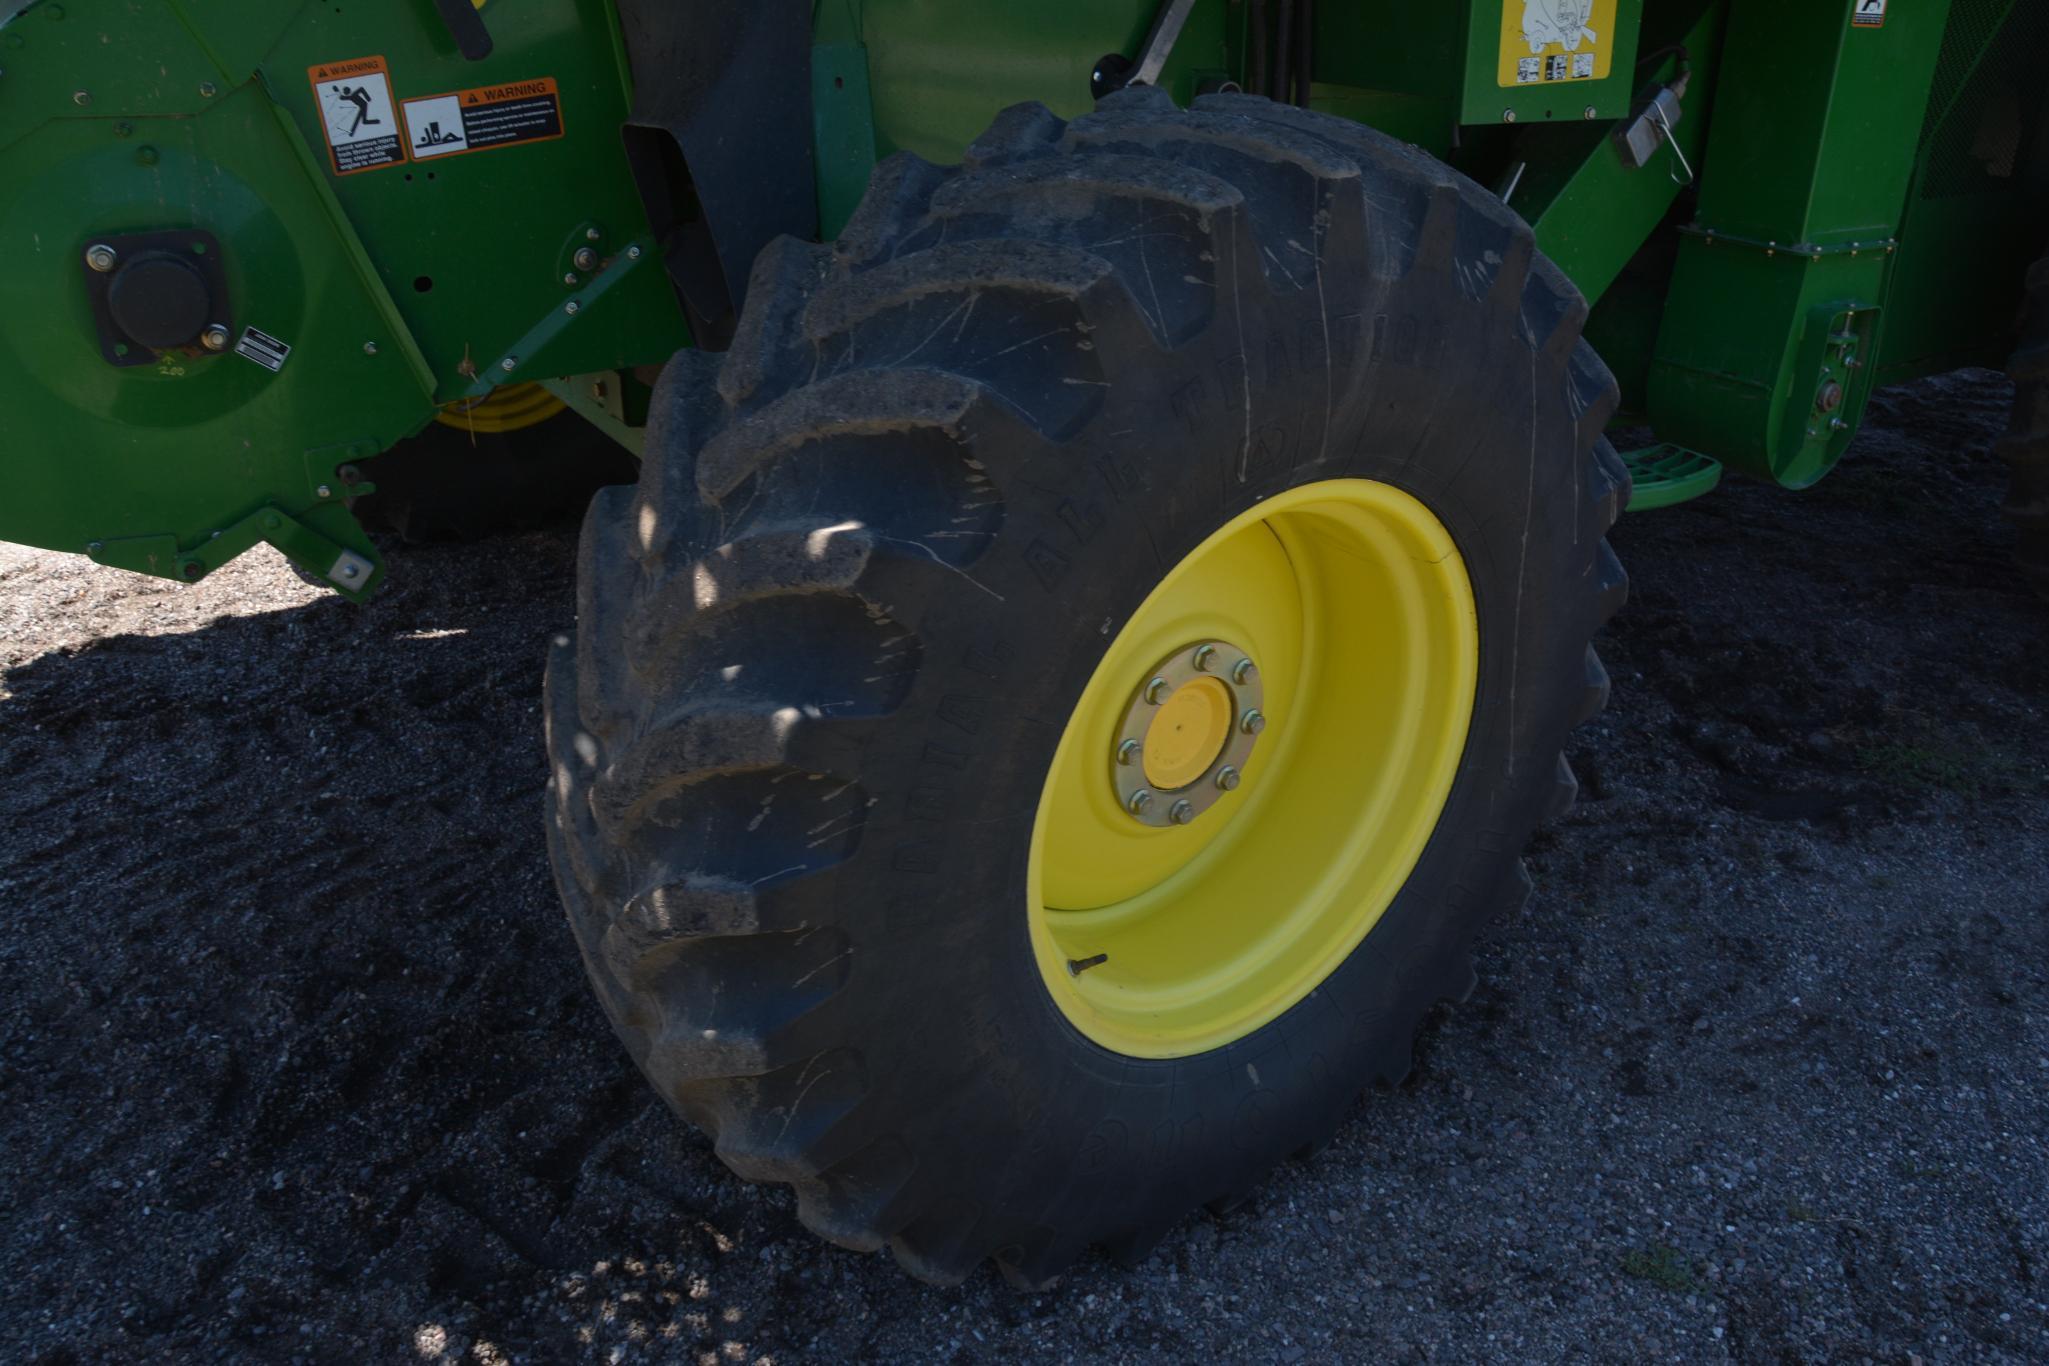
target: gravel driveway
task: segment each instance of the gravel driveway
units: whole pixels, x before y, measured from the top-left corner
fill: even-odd
[[[637,1361],[1547,1358],[2044,1358],[2049,1346],[2049,617],[2008,570],[1991,442],[2009,401],[2004,379],[1976,372],[1886,392],[1844,471],[1806,496],[1736,485],[1688,508],[1626,517],[1615,538],[1635,577],[1635,600],[1604,641],[1616,702],[1573,747],[1585,797],[1532,851],[1539,895],[1485,939],[1474,999],[1430,1021],[1406,1086],[1365,1099],[1330,1149],[1281,1170],[1229,1218],[1194,1214],[1139,1268],[1088,1260],[1051,1293],[1019,1295],[988,1271],[949,1291],[909,1282],[888,1259],[824,1247],[799,1228],[784,1190],[743,1185],[642,1086],[587,995],[542,853],[538,684],[544,637],[570,620],[573,531],[402,554],[389,592],[362,610],[308,588],[265,551],[190,589],[47,555],[0,548],[0,1357],[8,1360]]]

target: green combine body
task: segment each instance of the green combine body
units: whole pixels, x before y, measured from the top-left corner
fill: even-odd
[[[1471,989],[1473,936],[1529,888],[1517,851],[1577,791],[1563,742],[1609,692],[1590,639],[1628,593],[1604,534],[1627,505],[1654,509],[1711,492],[1725,472],[1804,489],[1845,456],[1876,386],[2013,357],[2021,410],[2007,442],[2024,569],[2049,584],[2049,443],[2041,431],[2049,275],[2028,269],[2049,242],[2049,5],[2001,0],[525,0],[0,0],[0,537],[186,582],[265,542],[351,600],[369,599],[388,570],[365,519],[408,533],[587,503],[576,634],[557,637],[548,669],[549,834],[558,883],[599,1000],[646,1075],[743,1176],[791,1183],[807,1226],[946,1282],[989,1259],[1041,1285],[1092,1243],[1135,1257],[1197,1203],[1232,1204],[1270,1164],[1327,1140],[1362,1084],[1405,1076],[1416,1021]],[[1609,428],[1653,433],[1618,454]]]
[[[698,186],[665,129],[622,125],[661,71],[637,70],[620,14],[601,0],[481,5],[489,55],[469,61],[431,6],[49,2],[14,4],[0,42],[0,232],[8,462],[0,478],[0,537],[189,581],[263,540],[325,577],[346,548],[367,568],[336,588],[357,597],[376,588],[379,554],[345,509],[365,489],[361,464],[423,428],[437,406],[540,380],[631,446],[645,398],[632,373],[693,342],[680,281],[710,276],[736,305],[763,228]],[[1602,0],[1585,61],[1517,83],[1509,4],[1325,3],[1315,8],[1306,103],[1408,139],[1501,193],[1595,308],[1589,334],[1621,379],[1627,407],[1668,443],[1796,488],[1821,478],[1847,448],[1872,385],[2005,357],[2021,273],[2049,225],[2043,95],[2026,58],[2049,44],[2049,15],[2013,0],[1880,6],[1870,21],[1853,0],[1793,8],[1728,0]],[[730,15],[708,24],[701,61],[748,100],[799,118],[809,135],[760,177],[805,185],[772,226],[830,239],[853,210],[876,160],[898,150],[949,160],[1004,106],[1033,99],[1066,116],[1087,110],[1098,58],[1138,52],[1159,7],[1147,0],[932,6],[903,0],[821,0],[814,14],[790,14],[774,69],[747,71]],[[153,349],[97,317],[89,248],[166,232],[217,251],[218,293],[202,310],[231,340],[210,351],[200,332]],[[1257,3],[1198,0],[1158,79],[1179,101],[1228,83],[1263,92],[1247,27]],[[472,145],[417,146],[453,92],[541,120]],[[371,90],[370,124],[339,143],[325,124],[353,70]],[[704,229],[730,214],[744,220],[726,243]],[[1626,155],[1631,124],[1647,161]]]

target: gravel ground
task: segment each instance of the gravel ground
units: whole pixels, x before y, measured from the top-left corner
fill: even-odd
[[[917,1359],[1864,1358],[1887,1361],[2049,1357],[2049,618],[2008,571],[1990,443],[2009,400],[1999,376],[1972,373],[1887,392],[1843,473],[1802,498],[1739,485],[1686,509],[1627,517],[1615,536],[1637,591],[1604,643],[1617,699],[1574,746],[1585,800],[1532,851],[1540,894],[1486,939],[1475,998],[1427,1024],[1409,1084],[1365,1100],[1330,1149],[1276,1173],[1245,1210],[1193,1216],[1136,1270],[1088,1260],[1051,1293],[1019,1295],[988,1272],[951,1291],[911,1283],[888,1260],[821,1246],[798,1226],[784,1191],[741,1184],[643,1088],[587,995],[544,865],[538,696],[542,639],[571,618],[571,531],[403,555],[392,590],[366,610],[328,598],[261,554],[187,589],[32,551],[0,550],[0,1058],[0,1358],[46,1362],[154,1359],[459,1361]]]

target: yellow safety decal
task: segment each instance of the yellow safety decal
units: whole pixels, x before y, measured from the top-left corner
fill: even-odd
[[[1617,0],[1503,0],[1498,82],[1502,88],[1605,79],[1610,73],[1615,41]]]

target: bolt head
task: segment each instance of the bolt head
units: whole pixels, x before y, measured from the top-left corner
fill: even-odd
[[[207,350],[220,351],[226,348],[230,339],[228,329],[223,325],[216,323],[206,327],[201,335],[201,343]]]
[[[1211,644],[1206,644],[1197,648],[1193,655],[1193,664],[1197,670],[1206,672],[1210,671],[1216,650],[1215,646]]]
[[[1174,824],[1183,825],[1190,823],[1196,814],[1193,806],[1188,800],[1184,799],[1176,802],[1170,810],[1169,815]]]
[[[1590,105],[1585,107],[1583,117],[1587,120],[1591,121],[1597,117],[1596,108]]]
[[[1231,677],[1233,682],[1242,686],[1257,670],[1254,662],[1247,658],[1241,658],[1232,666]]]
[[[594,242],[601,239],[601,233],[599,229],[595,227],[588,227],[585,233],[586,239]]]
[[[357,577],[360,569],[354,564],[344,564],[340,571],[343,578],[349,579],[353,579]]]
[[[642,254],[642,247],[635,245],[628,248],[627,255],[629,259],[638,260]]]
[[[316,487],[316,493],[319,498],[325,499],[332,497],[332,491],[329,485],[323,484]]]
[[[1237,768],[1227,765],[1218,771],[1215,777],[1215,784],[1220,790],[1228,792],[1235,790],[1239,787],[1242,776]]]
[[[1515,110],[1511,109],[1505,109],[1502,118],[1503,123],[1512,124],[1517,121],[1517,115]]]
[[[203,81],[199,86],[199,94],[204,98],[213,98],[218,92],[218,88],[213,81]]]
[[[1128,766],[1136,762],[1142,751],[1142,743],[1136,739],[1127,739],[1118,746],[1116,754],[1117,761],[1120,765]]]
[[[85,254],[87,263],[94,271],[104,273],[113,270],[119,259],[118,253],[108,244],[94,244],[88,248]]]
[[[82,107],[90,105],[92,97],[89,91],[79,90],[74,92],[72,97],[75,104]]]
[[[580,303],[576,300],[569,300],[565,306],[565,313],[569,315],[576,315],[580,310]]]
[[[104,550],[104,542],[95,540],[88,543],[87,550],[89,554],[96,555],[100,553]]]
[[[1831,380],[1822,385],[1817,395],[1816,406],[1822,413],[1832,413],[1842,406],[1844,398],[1844,391],[1838,382]]]
[[[575,287],[580,283],[580,276],[574,271],[564,273],[563,282],[564,286]]]
[[[1261,733],[1266,725],[1266,719],[1261,711],[1255,708],[1247,710],[1240,719],[1240,728],[1244,733],[1255,736]]]
[[[1142,815],[1150,806],[1154,796],[1149,790],[1141,789],[1132,794],[1126,804],[1129,811],[1134,815]]]
[[[1171,686],[1165,678],[1155,677],[1145,685],[1144,694],[1144,699],[1148,704],[1158,705],[1170,690]]]
[[[363,345],[363,350],[366,355],[374,355],[378,354],[378,345],[373,341],[366,341]]]
[[[587,272],[593,270],[598,264],[599,260],[598,253],[592,248],[587,246],[579,248],[574,254],[573,262],[577,270]]]
[[[510,373],[516,369],[518,363],[516,357],[507,357],[500,362],[500,368],[502,372]]]

